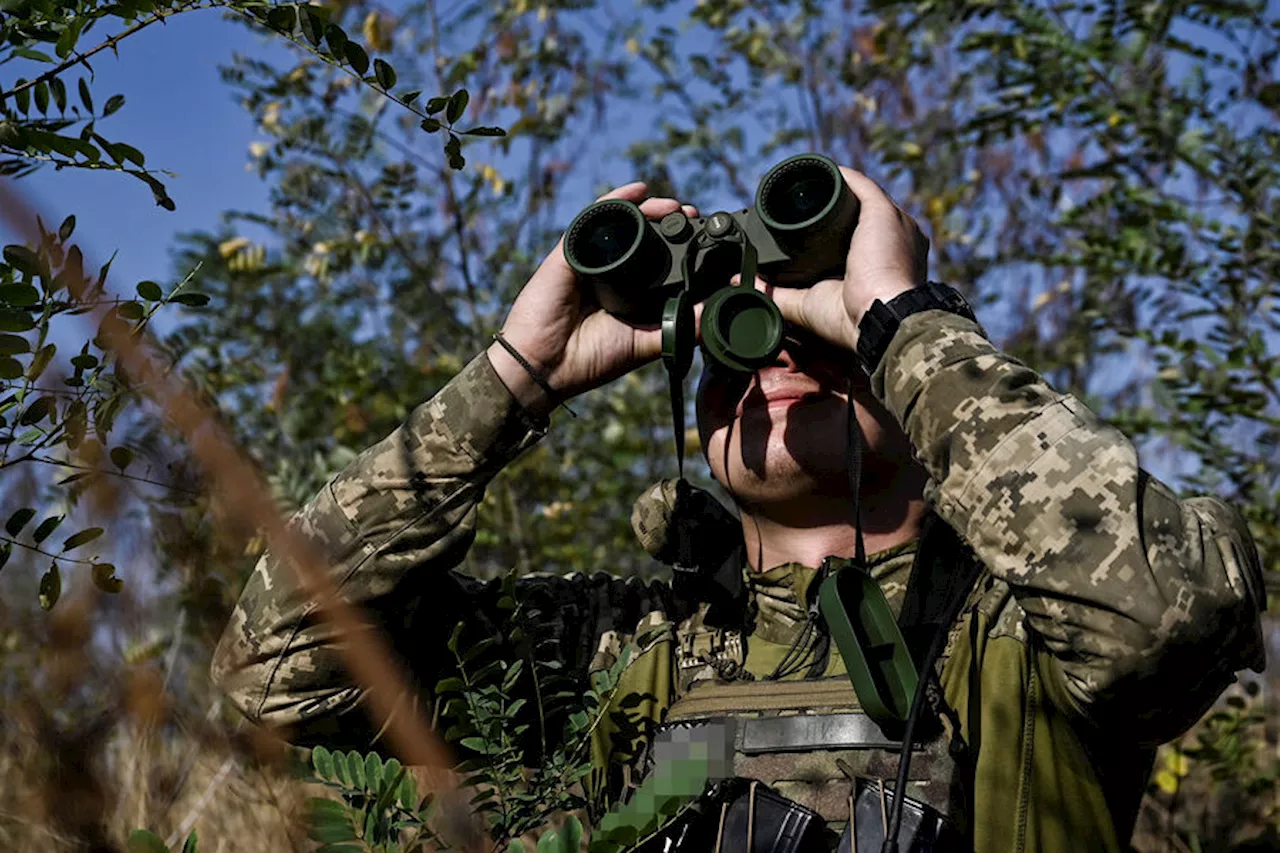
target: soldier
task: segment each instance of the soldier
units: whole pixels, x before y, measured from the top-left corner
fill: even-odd
[[[1265,665],[1259,614],[1265,605],[1259,558],[1242,516],[1215,497],[1180,498],[1140,468],[1133,444],[1077,401],[992,345],[954,290],[925,283],[928,242],[914,222],[871,179],[843,169],[861,208],[843,279],[770,292],[794,331],[778,360],[741,384],[704,370],[697,401],[698,427],[712,473],[737,503],[737,520],[710,498],[661,483],[638,504],[634,525],[648,550],[670,561],[674,541],[708,571],[683,584],[599,576],[522,578],[518,594],[541,603],[544,633],[579,678],[608,666],[630,645],[616,698],[634,694],[626,712],[659,725],[630,740],[610,721],[595,730],[593,792],[620,797],[659,749],[697,732],[723,740],[733,777],[765,784],[724,788],[702,823],[663,843],[671,849],[723,851],[833,849],[842,829],[860,853],[877,850],[886,829],[886,783],[898,772],[899,741],[869,725],[812,604],[819,578],[847,566],[865,542],[865,565],[905,627],[938,641],[922,741],[910,768],[906,848],[934,849],[1053,852],[1126,849],[1156,746],[1187,730],[1244,668]],[[394,432],[340,471],[299,514],[298,524],[326,550],[340,593],[378,619],[424,686],[411,700],[431,701],[430,686],[451,667],[445,645],[458,613],[483,632],[499,624],[497,587],[454,572],[474,537],[477,504],[489,479],[545,433],[553,406],[657,358],[660,336],[585,306],[559,245],[521,291],[497,340]],[[315,623],[290,571],[263,555],[215,652],[213,676],[249,720],[285,728],[296,743],[368,748],[376,738],[327,625]],[[802,828],[786,847],[757,844],[778,828],[740,831],[743,796],[755,821],[791,814]],[[636,201],[652,220],[682,207],[634,182],[606,196]],[[862,433],[861,478],[850,485],[851,410]],[[674,535],[694,523],[701,536]]]

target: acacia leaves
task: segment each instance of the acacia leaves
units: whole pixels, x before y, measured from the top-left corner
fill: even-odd
[[[102,592],[117,593],[123,587],[114,565],[103,561],[87,547],[105,537],[105,527],[95,524],[67,531],[63,525],[85,494],[106,487],[110,477],[123,474],[134,461],[135,451],[124,443],[110,441],[122,413],[137,395],[103,338],[106,318],[92,337],[66,354],[61,347],[73,346],[66,331],[53,332],[64,317],[82,316],[103,305],[110,260],[94,275],[86,273],[82,251],[70,242],[76,231],[76,218],[68,215],[53,232],[37,221],[40,238],[36,245],[7,245],[0,254],[0,415],[0,475],[18,464],[40,463],[51,471],[49,500],[60,505],[56,513],[35,505],[11,509],[4,525],[3,547],[6,561],[16,552],[49,562],[39,581],[39,603],[48,610],[61,598],[65,570],[79,566]],[[208,297],[179,285],[167,294],[157,283],[148,281],[137,284],[138,300],[110,301],[108,315],[122,321],[134,334],[144,329],[157,312],[176,302],[191,307],[205,303]],[[130,482],[149,482],[148,477],[133,477]]]
[[[400,850],[398,842],[403,832],[423,842],[435,837],[427,826],[434,809],[431,795],[419,799],[414,776],[394,758],[384,761],[378,753],[331,752],[321,745],[312,750],[311,760],[316,780],[337,792],[341,799],[313,798],[308,802],[308,831],[311,838],[321,844],[320,853],[341,853],[352,848],[342,846],[347,842],[361,841],[374,850]]]
[[[363,82],[418,116],[420,128],[429,133],[435,133],[447,124],[450,131],[445,143],[446,162],[455,170],[464,169],[466,160],[461,153],[461,141],[454,132],[453,124],[461,118],[469,101],[469,92],[464,88],[457,89],[452,95],[431,98],[423,111],[414,105],[422,92],[415,90],[396,94],[392,91],[400,77],[391,62],[381,57],[372,60],[373,73],[369,74],[371,63],[367,50],[333,18],[327,8],[304,4],[270,5],[252,2],[243,7],[245,11],[276,32],[303,46],[308,46],[316,56],[338,67],[348,69]],[[506,130],[495,126],[485,126],[459,132],[463,135],[484,136],[505,136]],[[446,123],[432,116],[442,111],[446,111]]]

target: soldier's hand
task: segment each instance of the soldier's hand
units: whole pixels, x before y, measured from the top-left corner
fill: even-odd
[[[557,395],[564,400],[599,386],[657,358],[661,353],[661,333],[659,327],[633,327],[593,305],[563,255],[563,237],[518,295],[504,323],[502,335],[522,356],[542,372]],[[518,362],[496,341],[487,352],[500,378],[520,403],[535,414],[545,414],[554,405]],[[634,201],[651,221],[681,209],[689,218],[698,216],[696,209],[669,198],[646,198],[646,184],[638,181],[615,189],[601,198]]]
[[[822,281],[806,289],[774,287],[770,293],[785,319],[811,331],[828,341],[852,350],[856,348],[858,323],[875,299],[885,300],[926,282],[929,242],[913,218],[900,209],[876,183],[853,169],[840,167],[846,182],[859,201],[861,208],[847,258],[844,278]]]

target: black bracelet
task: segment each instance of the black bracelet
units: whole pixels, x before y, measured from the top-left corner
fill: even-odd
[[[572,417],[577,417],[576,413],[566,405],[551,388],[543,375],[518,352],[515,347],[506,340],[499,331],[493,334],[492,339],[499,344],[518,362],[542,389],[553,404],[566,410]]]

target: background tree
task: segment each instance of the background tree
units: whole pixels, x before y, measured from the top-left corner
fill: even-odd
[[[1264,2],[1070,3],[965,2],[823,3],[794,0],[453,3],[343,3],[312,7],[395,69],[396,85],[357,84],[344,48],[311,40],[290,3],[233,11],[285,23],[301,51],[285,66],[237,56],[223,72],[265,134],[249,156],[273,195],[268,212],[229,211],[222,229],[184,238],[175,267],[210,304],[181,320],[164,342],[171,358],[228,414],[240,441],[270,475],[283,506],[299,505],[354,454],[389,431],[486,345],[512,298],[575,212],[606,188],[638,177],[707,211],[747,204],[764,169],[791,152],[815,149],[871,174],[929,228],[935,277],[966,288],[995,341],[1134,436],[1147,466],[1180,488],[1219,493],[1246,511],[1269,570],[1280,556],[1277,510],[1277,129],[1280,16]],[[576,421],[557,414],[552,434],[493,483],[483,503],[480,533],[464,568],[475,573],[585,570],[658,571],[631,542],[630,504],[652,479],[673,474],[664,377],[656,365],[583,398]],[[1275,828],[1274,685],[1238,694],[1159,760],[1136,845],[1223,849]],[[164,571],[179,580],[197,637],[192,661],[206,653],[261,546],[251,530],[228,531],[207,499],[170,491],[148,504]],[[201,482],[173,441],[142,420],[130,423],[129,441],[172,464],[176,484],[199,495]],[[502,140],[423,136],[442,115],[446,125],[507,128]],[[399,92],[455,93],[465,87],[468,98],[423,103]],[[107,6],[81,3],[66,19],[110,14]],[[421,115],[379,92],[390,88]]]

